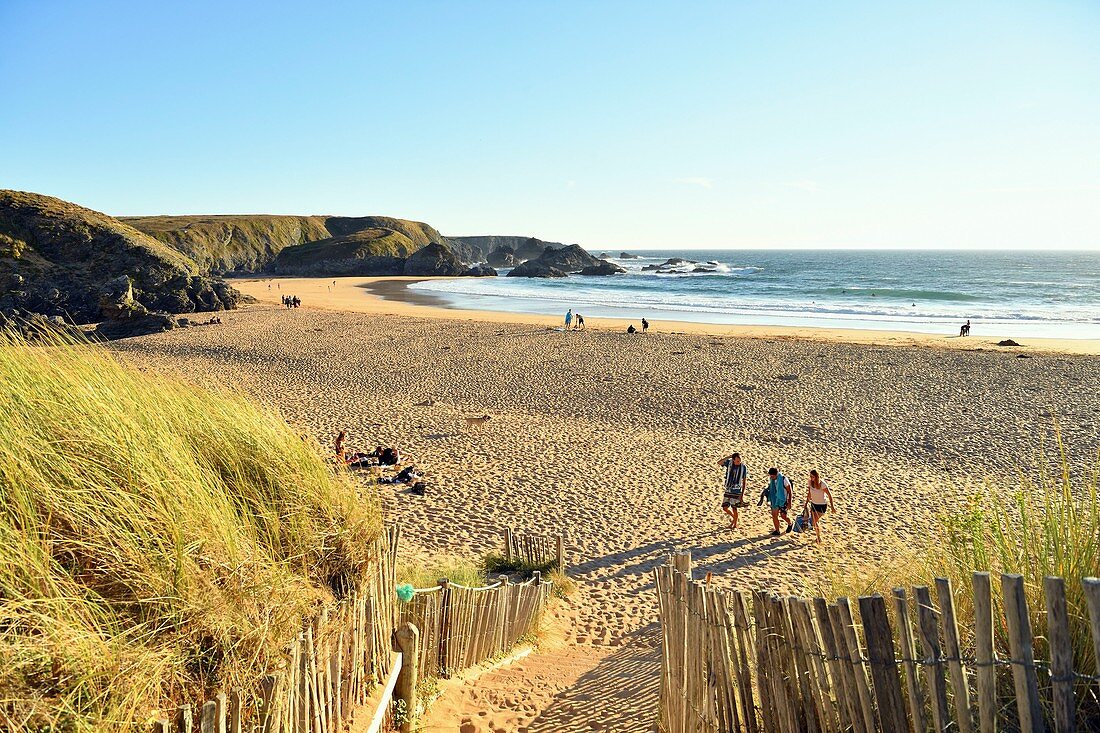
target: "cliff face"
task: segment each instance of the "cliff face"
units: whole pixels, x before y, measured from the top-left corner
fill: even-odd
[[[452,248],[461,259],[468,262],[487,262],[491,253],[498,250],[512,250],[517,261],[522,261],[539,257],[547,248],[560,249],[568,246],[558,242],[550,242],[527,236],[487,235],[483,236],[451,237]]]
[[[238,216],[219,216],[124,217],[119,220],[126,223],[186,255],[203,270],[217,273],[238,272],[257,272],[269,265],[284,247],[328,238],[332,235],[326,226],[326,216],[278,216],[268,215]]]
[[[218,310],[235,306],[239,295],[225,284],[203,277],[203,269],[182,253],[109,216],[50,196],[0,189],[0,315],[36,313],[47,316],[59,316],[76,323],[92,323],[121,308],[157,310],[178,313]]]
[[[410,237],[392,229],[377,227],[369,227],[348,234],[288,247],[280,251],[267,269],[277,274],[296,276],[332,276],[402,274],[406,257],[421,248]]]
[[[236,272],[249,273],[271,270],[283,274],[385,274],[381,272],[362,271],[372,256],[395,256],[390,250],[405,248],[407,252],[402,257],[433,242],[450,243],[436,229],[424,223],[379,216],[351,217],[319,216],[227,215],[207,216],[124,217],[123,221],[185,254],[204,270],[220,273]],[[380,245],[386,252],[352,252],[364,243],[385,238],[387,232],[397,236],[400,242]],[[315,244],[280,261],[279,256],[285,249]],[[347,270],[327,270],[322,262],[343,262]]]

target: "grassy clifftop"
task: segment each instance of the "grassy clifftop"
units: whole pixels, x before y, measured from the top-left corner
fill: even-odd
[[[122,217],[121,221],[128,223],[152,237],[185,254],[205,270],[216,272],[241,271],[256,271],[269,264],[284,247],[327,238],[331,236],[325,224],[327,217],[317,216],[230,215],[217,216]]]
[[[34,347],[6,337],[0,344],[0,620],[0,714],[18,729],[101,730],[144,719],[175,701],[252,682],[269,665],[316,604],[338,594],[366,568],[368,544],[381,529],[375,497],[358,497],[356,488],[323,461],[320,446],[295,432],[277,415],[232,392],[212,393],[181,381],[143,373],[94,346],[59,343]]]
[[[201,270],[188,256],[110,216],[49,196],[3,189],[0,193],[0,314],[22,312],[63,317],[78,324],[100,320],[102,297],[118,291],[121,277],[126,292],[132,283],[134,300],[147,308],[177,313],[233,307],[236,295],[230,289],[201,277]]]
[[[398,235],[378,244],[368,256],[389,256],[388,251],[404,248],[408,250],[404,256],[433,242],[448,242],[439,232],[425,223],[380,216],[350,217],[316,216],[228,215],[211,216],[122,217],[123,221],[183,253],[207,270],[218,272],[240,271],[253,272],[269,269],[286,248],[309,244],[314,246],[300,251],[284,262],[300,265],[307,261],[302,258],[345,259],[342,254],[349,248],[382,238],[381,230]]]

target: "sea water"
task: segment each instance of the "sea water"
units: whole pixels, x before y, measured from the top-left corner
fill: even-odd
[[[626,275],[545,279],[496,277],[421,281],[410,286],[420,295],[431,295],[446,307],[564,315],[567,309],[582,313],[589,322],[600,317],[703,322],[708,323],[830,327],[956,334],[964,321],[972,321],[972,334],[1066,338],[1100,338],[1100,252],[859,251],[719,250],[637,251],[638,259],[607,258],[627,270]],[[643,269],[680,257],[688,262],[655,270]]]

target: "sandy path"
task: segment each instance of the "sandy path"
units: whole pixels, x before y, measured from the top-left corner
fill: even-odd
[[[668,334],[633,337],[611,332],[561,333],[530,324],[488,323],[261,307],[224,315],[224,323],[115,343],[147,368],[177,370],[197,380],[237,384],[274,405],[327,443],[338,429],[348,429],[352,447],[399,444],[430,476],[431,491],[424,498],[386,490],[387,519],[402,524],[404,556],[443,553],[474,557],[499,548],[501,528],[567,534],[571,571],[581,585],[568,644],[492,673],[440,701],[428,721],[438,730],[530,730],[648,730],[656,697],[655,603],[649,571],[677,548],[691,548],[701,572],[713,571],[722,585],[794,590],[814,580],[823,564],[872,568],[913,551],[938,513],[985,489],[981,477],[1009,486],[1015,464],[1034,467],[1033,447],[1057,414],[1076,461],[1094,457],[1100,426],[1100,363],[1093,357],[962,351]],[[809,468],[817,467],[835,488],[838,511],[827,519],[828,543],[819,549],[794,536],[770,539],[767,515],[753,506],[737,532],[726,529],[716,506],[720,476],[714,461],[736,447],[747,457],[751,487],[759,487],[765,467],[778,464],[801,485]],[[484,432],[463,430],[462,414],[492,414]]]

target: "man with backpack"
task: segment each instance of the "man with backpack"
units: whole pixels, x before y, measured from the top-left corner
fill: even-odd
[[[729,517],[730,527],[736,530],[738,522],[738,508],[743,505],[743,498],[746,484],[747,472],[747,466],[743,463],[739,453],[735,453],[719,461],[719,465],[726,468],[725,483],[723,498],[721,506],[723,512]]]
[[[763,503],[764,499],[768,500],[773,522],[774,530],[770,535],[775,536],[781,535],[779,527],[779,518],[781,515],[787,526],[785,532],[790,533],[794,525],[786,513],[791,504],[792,488],[790,481],[777,470],[774,466],[768,470],[769,483],[761,495],[758,505]]]

